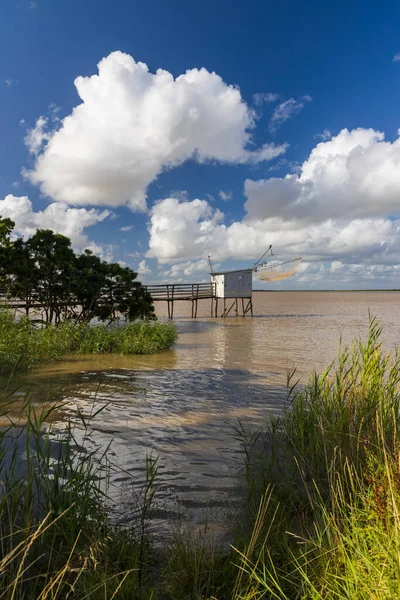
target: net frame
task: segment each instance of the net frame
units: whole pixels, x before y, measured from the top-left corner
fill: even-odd
[[[257,279],[264,281],[280,281],[288,278],[294,274],[299,268],[301,263],[301,258],[297,258],[292,260],[282,262],[272,263],[264,263],[263,265],[257,266],[254,270],[255,275]],[[284,266],[287,266],[287,269],[283,271],[278,270]]]

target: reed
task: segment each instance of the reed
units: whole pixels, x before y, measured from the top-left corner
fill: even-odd
[[[103,325],[91,326],[87,326],[83,327],[79,343],[75,351],[82,354],[94,354],[109,353],[113,352],[123,354],[153,354],[171,348],[176,341],[177,337],[176,329],[174,325],[169,323],[162,323],[151,321],[143,321],[120,325],[110,328]]]
[[[85,450],[84,440],[90,433],[90,417],[80,414],[81,428],[70,425],[57,434],[47,426],[58,399],[38,413],[28,395],[24,404],[24,419],[0,431],[0,471],[3,477],[0,498],[0,599],[14,600],[84,598],[100,599],[209,600],[327,600],[385,600],[400,597],[400,496],[399,399],[400,363],[397,354],[390,355],[382,349],[380,323],[371,318],[368,338],[341,348],[337,362],[320,375],[313,373],[306,387],[294,383],[294,373],[288,379],[288,400],[282,416],[271,421],[263,430],[253,433],[238,424],[235,434],[242,445],[247,496],[242,512],[235,516],[236,527],[231,549],[219,547],[205,526],[204,534],[177,533],[155,548],[148,526],[157,492],[157,459],[147,458],[146,479],[136,508],[132,511],[133,525],[127,528],[110,522],[107,488],[110,467],[107,447],[100,455]],[[3,401],[2,417],[8,417],[8,398]]]
[[[160,352],[171,348],[176,341],[177,335],[175,327],[171,324],[152,321],[141,321],[130,323],[118,323],[111,326],[80,324],[68,321],[55,325],[40,326],[24,318],[15,319],[11,311],[4,309],[0,309],[0,375],[7,375],[13,372],[23,370],[36,363],[58,360],[67,354],[77,353],[81,354],[88,353],[94,354],[109,353],[132,354],[150,354]]]
[[[350,347],[341,348],[337,363],[320,375],[314,373],[304,390],[292,384],[294,374],[289,378],[288,401],[283,416],[273,421],[264,431],[251,435],[239,426],[235,433],[242,441],[246,463],[249,521],[255,521],[257,502],[266,486],[270,486],[269,508],[264,517],[264,532],[258,545],[256,561],[244,552],[238,554],[239,566],[246,575],[241,598],[314,599],[384,599],[400,597],[399,545],[400,541],[400,501],[399,396],[400,366],[398,355],[385,353],[380,340],[381,328],[377,320],[372,317],[366,342],[357,339]]]
[[[147,475],[143,496],[132,510],[138,516],[136,529],[128,529],[115,525],[110,519],[110,501],[108,495],[108,482],[112,466],[108,460],[108,448],[95,452],[89,451],[86,442],[90,435],[90,420],[102,409],[96,410],[90,415],[79,414],[79,423],[67,423],[62,431],[49,426],[59,408],[56,397],[39,412],[27,393],[20,417],[16,422],[9,419],[9,425],[0,429],[0,471],[1,475],[0,500],[0,599],[11,600],[85,598],[135,598],[144,597],[147,581],[147,568],[150,558],[147,521],[153,499],[157,465],[149,458],[146,464]],[[0,416],[3,420],[9,416],[7,397],[4,399]]]

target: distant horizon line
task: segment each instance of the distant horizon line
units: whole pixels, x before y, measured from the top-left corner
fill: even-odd
[[[288,289],[284,290],[272,289],[253,289],[253,292],[272,292],[276,293],[285,292],[346,292],[368,292],[387,291],[400,292],[400,288],[376,288],[366,289],[361,289]]]

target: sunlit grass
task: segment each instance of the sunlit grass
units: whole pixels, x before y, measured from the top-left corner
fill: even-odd
[[[243,451],[247,498],[241,513],[236,516],[231,550],[220,546],[207,534],[178,533],[153,544],[147,528],[157,493],[157,460],[147,458],[145,483],[132,525],[126,527],[110,523],[106,483],[109,476],[108,450],[104,449],[102,457],[85,450],[81,440],[90,434],[90,418],[82,415],[80,434],[71,424],[55,437],[48,429],[50,407],[38,414],[27,396],[23,427],[10,422],[10,428],[0,432],[0,599],[76,599],[231,600],[384,600],[400,598],[400,499],[399,396],[400,366],[397,354],[385,354],[380,341],[381,329],[377,321],[372,318],[367,339],[340,350],[338,361],[322,374],[313,374],[305,389],[293,384],[294,374],[288,380],[288,400],[282,416],[271,421],[260,432],[252,433],[239,425],[235,431]],[[112,330],[114,347],[130,349],[134,335]],[[91,333],[91,351],[110,351],[102,333]],[[8,415],[6,399],[1,416]]]
[[[67,354],[76,353],[100,354],[105,353],[136,354],[150,354],[163,351],[172,347],[177,338],[176,330],[173,324],[149,321],[115,324],[111,326],[82,324],[66,321],[56,325],[40,326],[31,322],[24,318],[15,319],[11,311],[2,308],[0,312],[0,376],[27,368],[34,363],[58,360]]]
[[[400,501],[399,396],[400,366],[397,353],[391,355],[383,351],[380,338],[381,328],[376,319],[371,319],[367,342],[357,341],[349,348],[342,348],[336,366],[331,366],[321,375],[313,374],[305,390],[289,384],[288,402],[282,417],[273,421],[264,431],[251,435],[238,426],[237,435],[242,441],[246,463],[249,521],[254,520],[259,512],[259,500],[267,486],[270,491],[268,506],[264,519],[264,536],[258,547],[257,559],[238,552],[240,568],[244,569],[246,585],[242,598],[313,599],[387,599],[400,597]]]

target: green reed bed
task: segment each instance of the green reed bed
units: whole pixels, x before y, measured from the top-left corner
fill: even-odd
[[[37,413],[27,397],[23,426],[12,423],[0,433],[0,599],[78,599],[231,600],[326,600],[382,600],[400,598],[400,498],[399,397],[400,365],[397,355],[385,354],[380,342],[381,326],[372,318],[366,342],[357,341],[349,348],[342,348],[336,363],[320,375],[313,374],[305,389],[293,384],[293,376],[289,378],[288,400],[282,416],[271,421],[263,430],[252,434],[239,424],[235,434],[242,445],[247,499],[240,514],[234,515],[231,549],[219,548],[205,526],[203,534],[179,533],[161,539],[155,548],[148,527],[157,493],[157,461],[147,458],[145,482],[129,528],[110,522],[106,483],[112,466],[105,448],[101,456],[84,451],[84,437],[90,435],[90,417],[80,414],[81,428],[68,426],[54,438],[45,425],[54,406]],[[3,403],[3,416],[7,416],[7,398]]]
[[[153,460],[148,460],[146,481],[144,485],[146,492],[140,505],[136,509],[139,534],[133,529],[119,528],[111,523],[108,512],[110,503],[107,497],[107,483],[111,467],[107,460],[107,448],[98,453],[88,452],[85,440],[90,435],[88,427],[90,416],[79,413],[80,425],[66,424],[64,431],[52,431],[46,424],[57,407],[56,398],[39,412],[33,406],[32,398],[26,395],[20,420],[0,429],[0,598],[8,600],[110,598],[136,598],[138,589],[141,595],[146,585],[149,554],[147,539],[147,519],[152,498],[156,468]],[[0,415],[3,421],[7,416],[7,398],[4,398]]]
[[[176,341],[177,337],[176,329],[172,324],[153,321],[141,321],[129,323],[112,324],[111,326],[101,325],[78,324],[71,321],[65,321],[59,324],[43,326],[33,323],[25,318],[15,319],[11,311],[2,308],[0,312],[0,374],[4,375],[16,370],[22,370],[35,363],[57,360],[67,354],[76,353],[93,353],[149,354],[163,351],[171,348]]]
[[[400,491],[399,404],[400,361],[397,353],[391,356],[383,351],[380,340],[381,328],[375,318],[371,320],[367,342],[357,341],[349,348],[342,348],[337,363],[319,375],[313,374],[305,390],[289,384],[288,402],[282,417],[273,421],[265,431],[250,435],[239,427],[236,432],[242,442],[246,461],[249,521],[261,520],[252,557],[244,551],[239,557],[247,580],[243,598],[310,599],[387,599],[400,597]]]
[[[78,345],[75,352],[85,354],[94,354],[109,353],[113,352],[123,354],[151,354],[171,348],[176,341],[177,337],[175,326],[169,323],[159,323],[152,321],[139,322],[129,323],[114,327],[111,329],[101,325],[90,327],[85,325]]]

